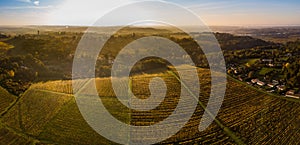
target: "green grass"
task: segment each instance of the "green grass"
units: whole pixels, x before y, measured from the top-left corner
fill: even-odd
[[[250,65],[251,66],[257,62],[257,61],[261,59],[258,58],[254,58],[256,59],[248,59],[244,60],[245,65]]]
[[[275,70],[276,69],[270,68],[268,68],[264,67],[260,70],[259,75],[264,76],[269,73]]]
[[[0,41],[0,50],[5,50],[6,51],[10,49],[14,48],[14,46],[8,44]]]
[[[280,60],[287,61],[291,58],[288,57],[284,57],[280,58]]]

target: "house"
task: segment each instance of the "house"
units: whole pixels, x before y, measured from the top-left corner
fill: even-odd
[[[292,53],[288,53],[284,56],[291,57],[292,55]]]
[[[234,71],[234,74],[239,74],[239,72],[236,68]]]
[[[258,81],[257,84],[260,86],[265,86],[266,84],[266,83],[262,81]]]
[[[300,94],[296,94],[292,95],[286,95],[286,97],[298,99],[300,99]]]
[[[273,61],[273,59],[261,59],[262,62],[267,63],[272,63]]]
[[[268,64],[267,65],[267,66],[272,67],[276,66],[274,65],[276,64],[270,63]]]
[[[272,80],[272,83],[277,84],[279,84],[279,81],[275,80]]]
[[[239,81],[244,81],[244,80],[240,75],[238,78]]]
[[[260,80],[256,79],[253,79],[250,81],[254,84],[258,82]]]
[[[277,86],[279,84],[273,83],[268,83],[267,86],[271,88],[273,88]]]
[[[300,98],[300,94],[295,94],[295,90],[289,90],[286,94],[285,96],[291,98],[299,99]]]
[[[295,94],[295,90],[289,90],[289,92],[288,90],[286,94],[293,95]]]
[[[283,85],[278,85],[277,88],[278,90],[283,91],[285,88],[285,86]]]
[[[272,80],[272,82],[267,84],[268,87],[273,88],[277,86],[278,84],[279,86],[279,82],[276,80]]]
[[[28,70],[29,68],[25,66],[20,66],[21,69]]]

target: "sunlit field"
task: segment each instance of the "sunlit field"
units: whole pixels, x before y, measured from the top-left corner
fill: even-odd
[[[191,119],[176,135],[160,143],[195,143],[200,142],[206,144],[235,144],[241,141],[246,144],[297,144],[299,133],[300,107],[299,102],[295,102],[271,96],[265,93],[259,92],[247,85],[228,78],[227,88],[224,102],[217,117],[211,125],[203,132],[198,131],[200,120],[204,112],[203,108],[199,104]],[[1,102],[8,105],[3,108],[8,108],[1,118],[1,142],[6,143],[21,144],[25,143],[76,144],[114,144],[102,137],[93,130],[84,120],[79,111],[72,93],[72,86],[71,81],[50,81],[35,84],[22,95],[17,103],[13,104],[14,99],[8,100],[1,97]],[[163,120],[170,115],[176,106],[180,95],[180,82],[171,73],[165,72],[164,73],[154,74],[136,75],[131,78],[132,83],[131,86],[134,94],[140,98],[145,98],[150,94],[148,86],[150,79],[154,77],[161,77],[165,81],[168,88],[165,99],[160,106],[151,111],[143,112],[128,109],[119,102],[113,92],[109,78],[96,78],[97,91],[105,106],[113,116],[125,123],[138,126],[151,125]],[[201,85],[202,87],[199,99],[202,103],[206,104],[209,96],[210,86],[210,72],[206,69],[198,69]],[[123,83],[120,78],[120,85],[128,85],[123,80]],[[142,143],[143,139],[137,139],[134,141]],[[190,104],[186,104],[184,108],[188,108]]]

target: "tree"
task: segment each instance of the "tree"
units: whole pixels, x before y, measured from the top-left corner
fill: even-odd
[[[250,79],[254,78],[254,74],[255,72],[254,71],[250,71],[248,74],[248,78]]]
[[[9,77],[13,78],[15,76],[15,72],[12,70],[11,70],[6,73],[10,76]]]

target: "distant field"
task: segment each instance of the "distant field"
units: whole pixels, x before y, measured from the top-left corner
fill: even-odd
[[[0,142],[10,143],[14,143],[17,137],[17,143],[38,142],[46,144],[115,144],[99,135],[88,125],[82,117],[72,95],[71,81],[54,81],[50,82],[36,84],[23,95],[17,104],[4,115],[1,119],[3,125],[0,129]],[[300,117],[300,104],[277,98],[259,92],[243,84],[237,82],[231,79],[228,79],[226,94],[222,107],[217,118],[224,126],[229,128],[233,133],[246,144],[295,144],[299,143],[298,138],[300,135],[299,127]],[[152,77],[160,77],[165,81],[168,88],[167,94],[165,99],[159,107],[151,111],[141,112],[129,109],[121,104],[117,99],[114,94],[108,78],[96,79],[96,83],[99,95],[105,106],[114,117],[128,124],[139,126],[150,125],[163,120],[170,115],[177,104],[180,92],[180,83],[173,75],[166,73],[146,75],[139,75],[131,78],[132,82],[131,86],[135,95],[140,98],[146,98],[150,93],[148,85]],[[204,111],[199,104],[193,116],[181,131],[172,137],[162,142],[162,144],[170,144],[174,143],[191,144],[199,143],[204,144],[236,144],[235,140],[225,132],[223,128],[215,121],[203,132],[198,132],[198,126]],[[204,69],[198,69],[201,86],[200,100],[203,104],[207,104],[210,90],[210,74],[208,70]],[[119,85],[129,85],[120,79]],[[7,131],[7,126],[17,133]],[[142,143],[142,139],[136,139],[135,142]],[[191,107],[187,102],[185,108]],[[119,134],[125,134],[121,130]]]

